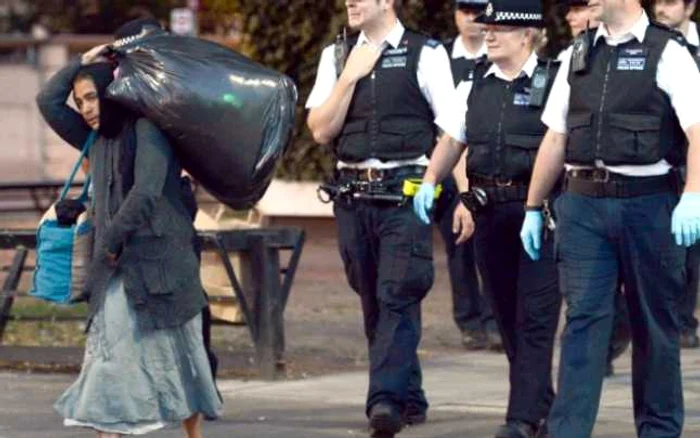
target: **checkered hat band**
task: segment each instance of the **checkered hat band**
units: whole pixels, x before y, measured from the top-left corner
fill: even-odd
[[[497,11],[496,14],[495,21],[538,21],[542,20],[542,13],[531,13],[515,12],[501,11]]]

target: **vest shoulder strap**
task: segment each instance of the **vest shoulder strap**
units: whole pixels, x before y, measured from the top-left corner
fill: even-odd
[[[485,55],[480,57],[475,60],[476,62],[474,69],[474,81],[482,80],[492,64],[492,62],[488,60]]]
[[[674,40],[684,47],[688,47],[688,43],[682,33],[663,24],[654,20],[650,20],[650,24],[645,35],[645,45],[648,41],[649,45],[660,46],[662,51],[670,39]]]
[[[448,55],[451,59],[451,55],[454,49],[455,41],[456,43],[456,38],[452,38],[444,42],[443,45],[447,51]]]

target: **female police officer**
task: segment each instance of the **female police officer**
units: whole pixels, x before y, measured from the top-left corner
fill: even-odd
[[[496,438],[533,437],[547,433],[543,421],[547,416],[554,397],[551,381],[551,359],[560,306],[560,299],[555,266],[550,251],[545,252],[541,260],[533,261],[528,258],[519,239],[519,229],[524,216],[523,206],[537,149],[546,129],[540,120],[543,104],[553,81],[558,66],[556,62],[538,60],[533,50],[533,42],[542,24],[542,6],[539,0],[500,0],[491,2],[479,20],[484,23],[489,61],[477,66],[467,103],[469,108],[478,107],[479,111],[466,111],[466,129],[469,145],[466,163],[470,192],[461,194],[476,223],[475,240],[476,255],[486,288],[491,292],[494,314],[499,325],[510,364],[511,389],[506,424],[497,429]],[[429,221],[427,213],[431,209],[434,187],[456,164],[464,148],[463,144],[449,138],[443,138],[435,151],[414,204],[415,213],[424,221]],[[465,138],[455,139],[463,143]]]

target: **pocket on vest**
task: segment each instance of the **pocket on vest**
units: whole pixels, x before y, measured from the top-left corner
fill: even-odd
[[[663,158],[660,154],[660,129],[661,120],[658,116],[634,114],[609,114],[606,121],[609,129],[603,129],[609,133],[603,144],[608,146],[603,152],[605,161],[610,163],[639,164],[654,164]]]
[[[529,180],[530,174],[533,167],[542,137],[540,134],[507,134],[505,137],[505,143],[507,147],[507,154],[506,176],[514,178],[524,178]]]
[[[416,158],[427,153],[436,142],[434,134],[431,128],[426,125],[425,121],[417,120],[415,122],[407,121],[381,121],[379,127],[379,137],[377,146],[380,148],[381,152],[375,153],[385,159],[405,159]]]

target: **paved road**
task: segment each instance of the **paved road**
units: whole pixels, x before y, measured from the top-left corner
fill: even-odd
[[[225,412],[221,421],[205,423],[205,437],[210,438],[287,438],[356,437],[367,436],[362,408],[367,380],[364,372],[353,372],[303,380],[276,382],[229,380],[219,381],[226,403]],[[408,438],[488,438],[503,417],[507,390],[506,367],[503,356],[485,353],[446,355],[425,362],[426,390],[432,405],[428,424],[407,430],[399,436]],[[60,418],[51,410],[51,404],[74,377],[69,375],[44,375],[0,373],[0,438],[80,438],[94,436],[86,431],[62,428]],[[619,361],[617,375],[606,381],[599,419],[594,436],[602,438],[634,437],[630,391],[631,377],[629,355]],[[700,351],[684,352],[683,362],[687,413],[684,437],[700,437]],[[173,429],[151,433],[153,437],[173,438],[183,436],[180,431]]]

